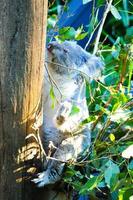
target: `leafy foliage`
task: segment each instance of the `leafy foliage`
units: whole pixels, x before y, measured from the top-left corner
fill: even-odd
[[[79,194],[88,194],[94,198],[95,200],[100,193],[101,198],[110,199],[128,200],[133,194],[133,151],[128,158],[122,154],[129,146],[133,145],[133,99],[133,83],[132,79],[133,65],[133,27],[130,26],[133,19],[132,14],[133,5],[131,1],[123,0],[118,1],[114,1],[104,26],[98,48],[97,54],[103,58],[105,63],[105,68],[102,77],[98,80],[94,80],[90,83],[87,83],[87,88],[86,95],[90,117],[82,123],[91,123],[92,131],[92,143],[90,151],[86,158],[79,161],[77,163],[69,164],[66,170],[64,180],[66,182],[75,190],[79,192]],[[84,32],[83,27],[79,27],[76,31],[73,27],[65,27],[59,30],[59,34],[55,38],[62,41],[72,39],[81,40],[85,37],[90,37],[91,35],[90,29],[88,27],[88,32]],[[104,0],[98,0],[96,10],[102,5],[106,3]],[[97,26],[98,22],[92,24],[93,31]],[[94,15],[92,15],[92,22],[97,21]],[[92,43],[89,50],[93,49],[95,43]],[[85,4],[90,1],[82,1]],[[51,14],[50,18],[53,18]]]

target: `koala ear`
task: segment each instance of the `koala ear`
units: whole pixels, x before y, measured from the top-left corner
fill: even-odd
[[[98,57],[94,55],[89,55],[86,63],[84,64],[82,69],[83,73],[87,74],[86,75],[86,78],[92,79],[99,78],[97,77],[101,76],[101,71],[103,70],[104,66],[104,64],[100,57]]]

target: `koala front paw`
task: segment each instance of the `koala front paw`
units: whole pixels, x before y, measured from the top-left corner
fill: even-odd
[[[64,124],[67,120],[71,112],[72,107],[72,103],[69,101],[66,101],[62,102],[60,107],[59,108],[54,119],[56,127],[57,126],[58,127]]]
[[[43,187],[43,186],[48,184],[49,180],[48,181],[48,177],[46,173],[47,172],[41,172],[43,173],[38,173],[37,176],[37,178],[35,178],[31,181],[35,183],[37,187]]]

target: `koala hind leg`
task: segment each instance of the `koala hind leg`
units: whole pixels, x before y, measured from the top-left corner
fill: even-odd
[[[53,156],[54,159],[56,160],[52,159],[49,160],[47,170],[39,174],[38,173],[38,178],[34,179],[33,182],[35,182],[39,188],[49,184],[53,184],[61,179],[61,176],[66,162],[70,160],[72,160],[76,161],[79,155],[90,146],[90,133],[88,129],[84,129],[81,133],[75,136],[70,137],[62,141],[62,142],[59,147],[55,152]]]

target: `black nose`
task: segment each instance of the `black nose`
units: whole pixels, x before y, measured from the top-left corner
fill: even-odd
[[[51,44],[49,44],[47,48],[50,53],[53,49],[53,45]]]
[[[59,116],[57,116],[56,120],[57,118],[57,124],[60,125],[64,123],[65,121],[65,117],[61,115]]]

